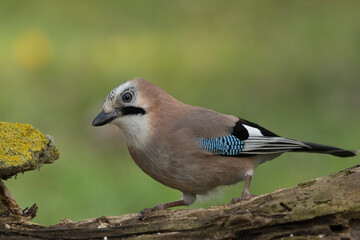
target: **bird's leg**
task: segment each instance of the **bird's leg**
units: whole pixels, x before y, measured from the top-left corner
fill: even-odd
[[[193,194],[183,193],[183,197],[181,200],[165,203],[161,203],[152,208],[145,208],[140,214],[140,219],[143,219],[148,213],[160,210],[165,210],[172,207],[183,206],[188,206],[192,204],[195,200],[196,199],[196,195]]]
[[[182,206],[186,206],[184,200],[180,200],[176,201],[164,203],[161,203],[151,208],[146,208],[140,213],[143,215],[145,215],[150,212],[161,210],[165,210],[172,207]]]
[[[231,204],[233,204],[241,201],[242,200],[247,200],[254,196],[256,196],[251,194],[250,195],[250,190],[249,190],[252,177],[252,174],[251,176],[250,174],[245,176],[245,186],[243,191],[242,194],[241,198],[234,198],[231,200]]]
[[[251,175],[247,175],[245,181],[245,185],[244,190],[243,190],[241,199],[245,200],[249,199],[255,195],[250,194],[250,190],[249,190],[252,177]]]

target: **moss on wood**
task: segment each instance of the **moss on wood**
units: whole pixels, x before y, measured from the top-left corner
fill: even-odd
[[[45,163],[51,163],[59,158],[59,152],[57,148],[51,144],[51,140],[30,124],[13,123],[5,122],[0,122],[0,179],[7,179],[21,172],[37,169],[41,167]]]

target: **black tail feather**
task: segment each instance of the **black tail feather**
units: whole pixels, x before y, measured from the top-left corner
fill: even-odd
[[[310,148],[305,148],[293,150],[293,151],[306,152],[321,153],[325,154],[329,154],[340,157],[349,157],[356,156],[359,151],[351,150],[346,150],[339,148],[331,146],[314,143],[308,142],[301,142],[303,143],[309,147]]]

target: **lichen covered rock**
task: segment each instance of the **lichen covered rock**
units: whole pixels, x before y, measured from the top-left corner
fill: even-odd
[[[57,148],[51,144],[51,140],[30,124],[0,122],[0,179],[7,179],[21,172],[37,169],[41,167],[45,163],[51,163],[59,158],[59,152]]]

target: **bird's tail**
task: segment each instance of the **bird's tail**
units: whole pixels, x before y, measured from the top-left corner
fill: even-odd
[[[353,150],[346,150],[339,148],[331,146],[320,144],[308,142],[303,142],[302,140],[302,143],[307,146],[302,147],[304,148],[296,149],[295,149],[291,151],[304,152],[310,152],[315,153],[330,154],[339,157],[349,157],[356,156],[359,151]]]

